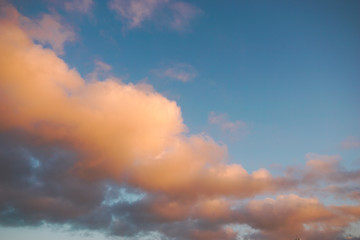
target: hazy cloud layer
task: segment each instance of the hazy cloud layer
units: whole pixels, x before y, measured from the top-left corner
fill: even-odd
[[[0,22],[0,128],[0,223],[9,226],[36,225],[42,222],[69,224],[75,228],[98,229],[114,235],[137,237],[143,233],[160,235],[165,239],[236,239],[238,232],[230,224],[245,224],[256,230],[248,239],[288,239],[298,233],[306,239],[341,239],[344,229],[352,222],[358,221],[360,214],[358,202],[352,205],[331,206],[323,204],[315,197],[309,197],[308,189],[330,185],[334,188],[325,190],[324,194],[353,195],[355,200],[360,170],[346,170],[341,164],[341,157],[308,154],[306,166],[287,169],[281,177],[274,177],[266,168],[249,173],[239,164],[228,164],[226,146],[218,144],[208,136],[188,134],[182,119],[180,107],[145,84],[126,84],[112,77],[99,82],[95,74],[91,81],[85,81],[75,69],[71,69],[53,52],[69,38],[65,38],[53,50],[42,47],[51,42],[38,40],[23,24],[23,17],[12,6],[4,6],[5,12]],[[224,116],[213,114],[212,121],[226,129],[236,129],[239,124],[228,122]],[[112,67],[98,60],[94,71],[109,71]],[[35,35],[47,28],[47,24],[37,24]],[[276,197],[258,200],[263,194],[270,194]],[[344,186],[343,191],[335,191]]]

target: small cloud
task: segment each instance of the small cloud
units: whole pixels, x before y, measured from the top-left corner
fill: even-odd
[[[126,21],[129,28],[133,28],[140,27],[143,21],[151,18],[155,10],[158,6],[166,3],[168,1],[160,0],[138,0],[134,1],[134,0],[129,1],[123,0],[113,0],[109,2],[109,7],[122,17]]]
[[[170,67],[164,68],[165,69],[154,70],[155,74],[158,76],[162,78],[168,78],[183,82],[188,82],[195,78],[197,75],[196,71],[194,67],[188,64],[175,64]]]
[[[94,71],[90,73],[87,75],[87,79],[92,80],[99,80],[99,78],[103,79],[109,76],[109,73],[112,68],[109,64],[106,63],[99,60],[95,60],[94,62],[95,66]]]
[[[200,13],[201,13],[201,10],[187,3],[183,2],[175,2],[169,7],[172,11],[173,16],[173,20],[170,24],[173,29],[181,30],[185,27],[190,24],[190,21],[194,18]]]
[[[70,41],[75,41],[75,34],[73,30],[61,23],[60,18],[56,16],[48,14],[44,14],[41,19],[30,19],[24,16],[19,16],[19,20],[22,27],[32,39],[37,41],[43,45],[50,45],[51,47],[57,54],[62,55],[64,52],[64,46],[65,42]]]
[[[211,124],[219,126],[222,131],[225,132],[236,133],[240,130],[244,130],[247,129],[247,124],[244,122],[240,120],[239,120],[232,122],[228,119],[228,115],[223,113],[221,114],[217,114],[214,112],[210,112],[208,119],[208,122]]]
[[[160,20],[163,24],[172,29],[180,31],[187,27],[192,19],[202,12],[201,10],[191,4],[179,1],[169,0],[129,0],[131,1],[123,0],[111,0],[109,3],[109,8],[113,10],[120,16],[127,26],[127,28],[131,29],[141,27],[145,21],[151,21]]]
[[[79,12],[84,14],[89,13],[94,3],[93,0],[73,0],[71,1],[65,2],[65,9],[70,12]]]
[[[344,140],[341,142],[341,147],[344,149],[348,150],[353,149],[360,148],[360,140],[357,138],[353,136],[350,136],[348,137]]]
[[[95,62],[97,70],[98,69],[104,71],[110,71],[112,68],[110,65],[103,62],[99,60],[96,60]]]

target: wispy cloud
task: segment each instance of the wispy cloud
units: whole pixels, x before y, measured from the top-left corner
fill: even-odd
[[[98,69],[104,71],[110,71],[112,69],[111,65],[108,64],[102,61],[98,60],[95,61],[96,69]]]
[[[169,2],[166,0],[113,0],[109,2],[110,8],[117,12],[120,16],[124,18],[127,22],[128,27],[131,28],[140,27],[143,21],[148,20],[152,18],[155,11],[160,5],[166,4]]]
[[[92,80],[103,80],[109,77],[110,77],[109,72],[110,72],[112,68],[111,65],[99,60],[95,60],[94,62],[95,66],[94,70],[86,76],[87,79]]]
[[[238,133],[241,131],[248,130],[248,125],[244,122],[240,120],[232,121],[230,121],[228,115],[224,113],[218,114],[214,112],[210,112],[209,116],[208,117],[208,121],[210,124],[217,125],[223,132]]]
[[[38,42],[43,45],[49,45],[56,53],[60,55],[64,53],[64,44],[69,41],[74,41],[76,36],[73,30],[62,22],[61,17],[57,15],[43,14],[41,18],[35,19],[30,19],[24,16],[18,14],[14,8],[9,6],[7,10],[6,10],[8,15],[10,14],[14,20],[18,21],[22,29],[34,40]]]
[[[172,11],[172,21],[170,21],[170,25],[173,29],[180,30],[189,25],[192,19],[196,17],[197,15],[201,13],[201,10],[194,6],[187,3],[178,1],[178,2],[174,1],[173,3],[169,5],[169,7]]]
[[[86,14],[90,12],[92,7],[94,4],[93,0],[73,0],[65,2],[65,9],[70,12],[79,12],[85,14]]]
[[[344,149],[348,149],[346,150],[360,148],[360,139],[357,138],[353,136],[350,136],[348,137],[344,140],[341,142],[341,147]]]
[[[149,21],[160,21],[162,26],[163,25],[167,26],[175,30],[179,30],[180,31],[186,28],[195,17],[201,13],[201,10],[195,6],[188,3],[179,1],[171,0],[111,0],[109,3],[109,7],[117,13],[122,19],[128,28],[136,28],[141,27],[144,22]]]
[[[167,78],[172,79],[183,82],[188,82],[194,79],[197,75],[197,73],[194,67],[188,64],[178,63],[179,64],[174,64],[171,66],[165,68],[153,70],[152,72],[156,75],[161,78]]]

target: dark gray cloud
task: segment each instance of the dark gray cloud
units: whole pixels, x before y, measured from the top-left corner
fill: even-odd
[[[68,150],[56,145],[39,144],[36,139],[32,139],[28,136],[13,132],[9,132],[0,134],[0,176],[1,195],[0,202],[2,218],[0,220],[2,224],[35,224],[47,221],[58,223],[64,222],[88,214],[101,203],[103,196],[104,189],[101,183],[91,182],[87,182],[81,179],[75,177],[71,174],[71,170],[76,160],[76,156]]]
[[[74,170],[79,158],[76,154],[59,142],[53,143],[47,143],[20,131],[10,131],[0,134],[0,224],[7,226],[20,226],[39,225],[43,223],[68,224],[74,229],[86,229],[99,230],[108,234],[138,238],[142,234],[156,233],[164,239],[177,239],[181,240],[192,239],[236,239],[237,233],[230,228],[226,228],[226,224],[246,224],[261,231],[245,235],[243,239],[279,239],[280,235],[289,237],[294,233],[299,232],[311,240],[327,235],[327,239],[336,239],[342,234],[345,216],[349,216],[339,213],[352,210],[339,208],[335,210],[313,200],[303,199],[296,196],[285,196],[276,200],[253,201],[241,203],[236,200],[225,199],[225,202],[239,202],[231,205],[231,209],[224,208],[220,214],[215,214],[212,218],[201,213],[201,206],[206,204],[207,198],[179,198],[159,192],[144,192],[140,189],[106,179],[98,181],[81,178]],[[312,223],[316,221],[323,226],[340,226],[336,228],[328,227],[327,233],[313,229],[309,231],[303,228],[304,223]],[[358,188],[351,187],[345,188],[340,191],[340,187],[333,187],[325,190],[332,193],[343,194],[354,192]],[[306,208],[313,210],[309,217],[303,215],[301,210]],[[339,174],[344,175],[348,173],[340,165],[330,171],[342,170]],[[342,182],[345,177],[331,179],[333,183]],[[351,171],[349,180],[357,179]],[[349,217],[345,222],[353,222]],[[313,178],[315,184],[319,179]],[[312,174],[312,170],[306,170]],[[216,208],[208,210],[216,211]]]

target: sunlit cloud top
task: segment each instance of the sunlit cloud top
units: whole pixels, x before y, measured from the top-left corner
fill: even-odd
[[[358,227],[360,216],[359,118],[358,106],[353,103],[360,84],[353,84],[359,70],[351,60],[360,58],[360,47],[349,43],[360,39],[358,24],[348,26],[351,21],[342,14],[360,6],[349,1],[345,10],[331,6],[336,18],[351,29],[323,28],[324,37],[332,36],[331,31],[341,31],[353,53],[342,58],[349,64],[342,68],[336,64],[328,70],[302,65],[312,78],[310,82],[292,81],[303,73],[287,71],[298,67],[294,59],[281,59],[293,51],[300,58],[303,52],[289,47],[282,56],[276,47],[267,53],[266,47],[277,45],[277,37],[263,29],[267,22],[247,16],[252,23],[226,18],[220,11],[237,18],[240,4],[243,18],[248,10],[254,14],[253,3],[232,3],[230,8],[221,4],[168,0],[127,0],[95,1],[75,0],[60,5],[55,2],[26,4],[33,7],[25,9],[25,3],[3,1],[0,6],[0,238],[9,239],[9,229],[16,226],[18,238],[36,238],[24,230],[30,225],[35,232],[44,231],[44,227],[66,229],[71,232],[95,231],[103,238],[145,239],[214,240],[252,239],[285,240],[299,236],[303,239],[359,239]],[[346,69],[346,80],[331,79],[328,71],[334,70],[341,72]],[[197,31],[184,31],[195,27],[194,19],[200,17],[210,25],[199,25]],[[310,31],[296,45],[304,44],[309,36],[319,36]],[[334,101],[334,95],[343,91],[343,98]],[[262,13],[276,20],[276,16],[263,9]],[[237,36],[239,29],[250,35],[249,40],[245,35]],[[271,63],[265,60],[268,53],[274,58]],[[302,23],[287,15],[294,25]],[[327,74],[326,86],[319,77]],[[45,10],[34,11],[45,4]],[[329,45],[338,46],[329,38]],[[311,50],[326,48],[325,44]],[[259,35],[266,38],[265,42],[260,41]],[[320,15],[327,19],[329,12]],[[252,34],[260,29],[261,35]],[[322,57],[314,53],[314,58]]]

